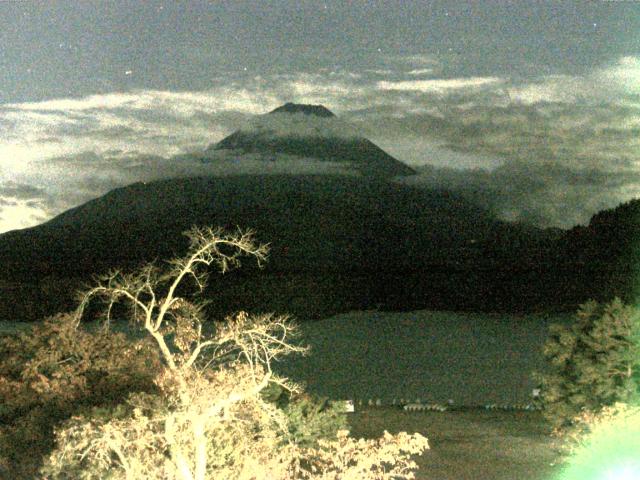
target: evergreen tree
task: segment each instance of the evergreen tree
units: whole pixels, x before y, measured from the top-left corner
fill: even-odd
[[[617,298],[605,305],[592,301],[588,302],[580,307],[574,323],[568,327],[556,324],[550,326],[550,336],[542,350],[548,365],[547,373],[533,373],[542,386],[542,401],[545,417],[557,431],[572,424],[572,419],[584,411],[599,412],[604,406],[613,406],[616,402],[633,403],[637,401],[640,393],[640,315],[637,308],[623,304],[621,300]]]

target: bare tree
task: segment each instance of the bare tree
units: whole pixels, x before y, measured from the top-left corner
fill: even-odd
[[[268,315],[250,316],[243,312],[216,323],[212,333],[205,333],[204,302],[195,302],[178,295],[179,285],[190,277],[202,292],[206,284],[206,268],[214,264],[223,272],[238,265],[242,255],[256,258],[260,264],[266,260],[267,246],[255,244],[252,232],[227,235],[220,230],[194,228],[187,232],[191,248],[185,257],[171,260],[165,272],[150,263],[132,275],[114,271],[97,279],[97,285],[82,292],[75,319],[79,323],[87,306],[95,297],[105,300],[104,325],[108,329],[114,304],[123,302],[131,307],[131,319],[154,339],[166,366],[155,381],[163,394],[160,399],[147,394],[135,394],[128,399],[132,414],[123,418],[91,419],[76,416],[57,434],[57,447],[43,469],[46,478],[68,478],[69,473],[82,473],[82,478],[100,478],[108,470],[112,478],[132,479],[145,478],[163,478],[181,480],[207,480],[215,478],[246,479],[328,478],[322,472],[336,471],[327,457],[308,449],[307,454],[317,459],[304,468],[300,461],[306,454],[288,438],[287,419],[281,410],[261,399],[259,393],[272,382],[292,391],[301,391],[300,386],[274,374],[271,367],[273,360],[292,353],[306,354],[309,349],[290,342],[297,336],[297,327],[288,317]],[[404,474],[412,465],[401,451],[419,452],[428,447],[426,440],[417,433],[405,447],[396,439],[396,450],[370,448],[380,453],[378,463],[387,461],[393,451],[400,465],[398,472]],[[345,439],[341,437],[335,447],[344,458]],[[358,478],[392,478],[385,475]]]

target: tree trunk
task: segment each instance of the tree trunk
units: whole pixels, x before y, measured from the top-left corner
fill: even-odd
[[[205,480],[207,464],[207,439],[205,435],[205,418],[200,416],[194,419],[193,428],[195,455],[195,471],[194,480]]]

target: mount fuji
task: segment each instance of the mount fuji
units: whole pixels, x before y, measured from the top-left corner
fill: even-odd
[[[392,157],[366,138],[360,136],[352,126],[342,121],[323,105],[312,105],[287,103],[266,114],[258,116],[246,126],[206,149],[202,158],[203,162],[214,162],[218,159],[231,156],[240,157],[247,154],[258,154],[257,158],[267,161],[277,162],[279,158],[310,159],[336,163],[352,169],[362,176],[378,178],[412,175],[416,173],[413,169]]]

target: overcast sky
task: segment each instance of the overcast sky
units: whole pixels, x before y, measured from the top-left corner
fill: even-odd
[[[287,1],[255,2],[41,1],[0,2],[0,232],[36,224],[115,187],[135,181],[201,172],[203,167],[177,155],[203,150],[257,115],[288,101],[321,103],[401,161],[420,169],[421,174],[406,181],[420,186],[446,186],[472,194],[503,218],[564,227],[587,222],[592,213],[640,195],[640,1],[402,1],[321,2]]]

